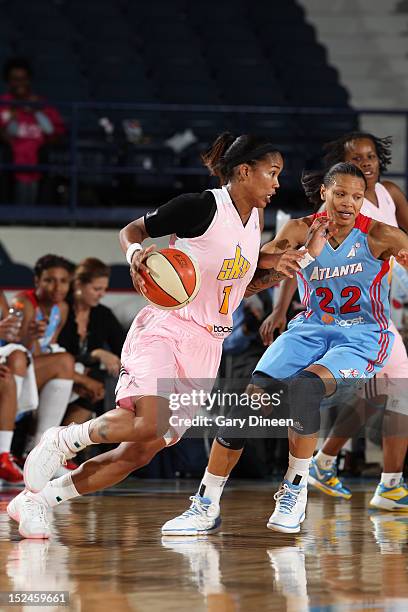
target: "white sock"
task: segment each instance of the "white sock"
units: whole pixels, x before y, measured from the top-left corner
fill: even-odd
[[[45,384],[39,395],[39,401],[37,423],[37,427],[35,437],[35,444],[39,442],[42,435],[45,431],[51,427],[60,425],[65,413],[71,394],[73,383],[72,379],[52,379]]]
[[[17,404],[22,390],[24,380],[24,376],[14,375],[15,382],[16,386],[16,390]]]
[[[307,485],[307,481],[309,472],[309,467],[312,457],[308,458],[304,458],[300,459],[295,457],[289,453],[289,466],[284,478],[293,484],[302,486]]]
[[[98,442],[93,442],[90,438],[90,427],[94,420],[93,419],[81,424],[73,424],[59,431],[59,443],[63,451],[68,451],[67,455],[73,453],[74,455],[89,445],[95,444]]]
[[[398,486],[402,478],[402,472],[398,473],[388,473],[382,472],[381,477],[381,484],[388,488],[392,488]]]
[[[335,463],[337,459],[337,455],[333,456],[326,454],[321,450],[320,450],[315,457],[316,460],[319,465],[322,469],[326,470],[330,469],[335,466]]]
[[[67,500],[80,496],[72,480],[72,474],[66,474],[66,475],[48,482],[41,492],[34,494],[35,498],[43,503],[48,507],[51,508]]]
[[[224,487],[230,475],[224,476],[218,476],[212,474],[206,469],[198,490],[198,494],[202,497],[210,499],[215,504],[219,505],[220,499],[223,492]]]
[[[14,431],[0,431],[0,453],[9,452],[10,452],[13,435]]]

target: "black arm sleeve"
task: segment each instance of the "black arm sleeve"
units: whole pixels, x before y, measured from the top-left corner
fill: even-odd
[[[216,213],[216,204],[214,195],[209,191],[205,191],[201,193],[184,194],[174,198],[153,211],[146,213],[144,219],[146,230],[150,237],[154,238],[171,234],[175,234],[179,237],[193,238],[202,235],[209,227]]]

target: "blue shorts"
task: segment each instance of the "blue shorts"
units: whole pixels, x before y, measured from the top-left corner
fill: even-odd
[[[255,371],[264,373],[271,377],[279,379],[291,378],[312,364],[324,366],[329,370],[338,383],[343,380],[348,379],[370,378],[380,371],[389,358],[394,339],[393,333],[388,330],[381,332],[375,326],[361,325],[356,325],[345,330],[341,327],[336,325],[329,325],[306,318],[302,315],[290,323],[288,330],[278,337],[266,351],[256,366]]]

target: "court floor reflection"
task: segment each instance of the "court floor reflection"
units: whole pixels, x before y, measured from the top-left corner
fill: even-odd
[[[311,494],[307,517],[301,534],[286,535],[268,531],[265,524],[272,508],[273,485],[264,483],[242,486],[238,483],[226,493],[223,505],[223,528],[218,535],[187,538],[161,537],[160,524],[184,508],[187,497],[184,491],[172,492],[168,482],[162,490],[157,483],[147,495],[140,484],[136,490],[117,490],[103,496],[89,496],[56,508],[52,518],[53,536],[49,542],[22,540],[4,511],[12,493],[0,491],[0,591],[39,590],[70,591],[70,609],[77,611],[112,610],[213,610],[230,612],[241,610],[283,610],[294,612],[313,610],[408,610],[408,569],[407,564],[408,515],[374,512],[368,509],[371,487],[355,493],[349,502]]]

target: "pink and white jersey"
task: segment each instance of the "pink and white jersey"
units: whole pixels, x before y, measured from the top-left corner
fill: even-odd
[[[403,303],[406,298],[406,286],[408,285],[407,270],[398,264],[393,257],[390,260],[390,270],[389,281],[391,285],[391,317],[398,329],[403,328],[403,313],[404,315]],[[385,187],[381,183],[377,182],[375,186],[375,190],[378,201],[378,206],[377,206],[365,198],[361,209],[361,213],[381,222],[398,228],[398,222],[396,216],[396,207],[393,199],[391,195]],[[395,342],[393,351],[397,349]],[[388,364],[384,370],[388,371]]]
[[[258,210],[254,207],[245,227],[231,199],[226,187],[211,190],[216,200],[217,210],[210,226],[203,235],[195,238],[180,238],[174,235],[170,238],[170,246],[184,251],[198,263],[201,274],[201,288],[194,300],[184,308],[171,312],[171,315],[187,321],[192,321],[209,331],[216,338],[223,339],[231,333],[233,324],[232,315],[242,300],[246,289],[256,269],[259,253],[261,236]]]
[[[364,198],[363,206],[360,211],[363,215],[370,217],[375,220],[398,228],[398,223],[396,217],[396,207],[393,199],[388,191],[381,183],[377,182],[375,186],[375,191],[378,201],[378,207],[366,198]]]

